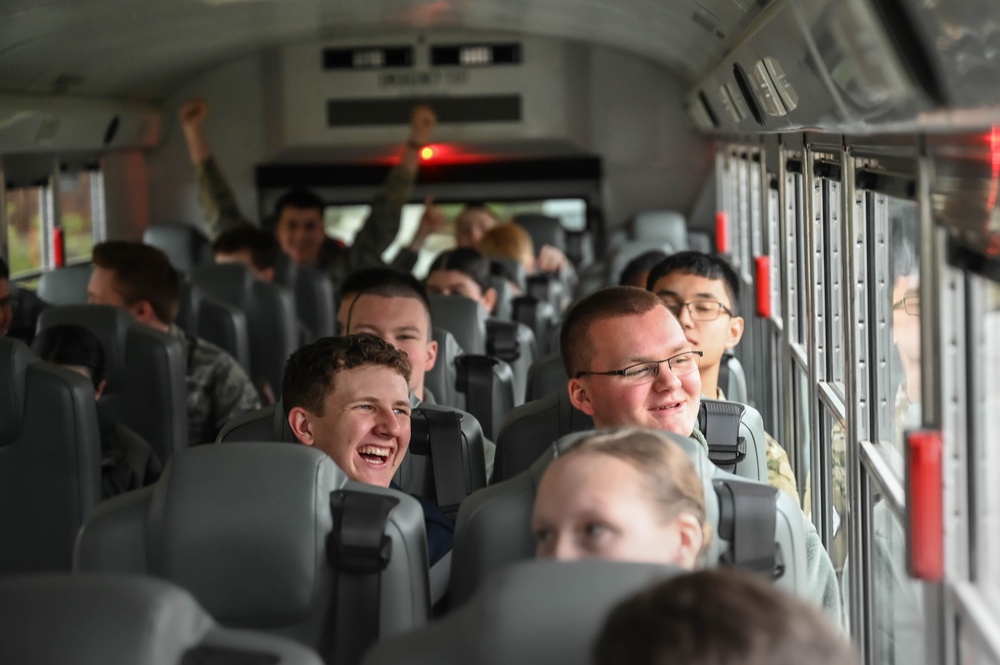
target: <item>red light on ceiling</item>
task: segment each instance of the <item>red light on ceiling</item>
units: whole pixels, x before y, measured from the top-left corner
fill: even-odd
[[[421,149],[419,154],[421,159],[426,161],[432,159],[436,154],[435,148],[431,146],[426,146]]]
[[[1000,183],[1000,127],[994,125],[990,133],[990,150],[991,172],[991,180],[988,200],[987,205],[989,211],[992,211],[996,205],[998,196],[998,183]]]

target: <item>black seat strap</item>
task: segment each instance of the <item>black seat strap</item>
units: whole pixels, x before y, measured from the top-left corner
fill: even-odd
[[[354,665],[359,662],[366,649],[379,639],[381,573],[389,563],[392,549],[391,539],[384,531],[389,512],[399,503],[399,498],[378,494],[346,490],[335,490],[330,496],[333,528],[327,539],[327,557],[334,571],[333,592],[327,614],[326,628],[320,647],[320,653],[326,663],[336,663],[340,665]],[[350,631],[337,630],[339,617],[353,617]]]
[[[226,646],[214,646],[200,645],[187,650],[182,657],[180,665],[276,665],[282,661],[281,655],[272,653],[252,650],[245,648]]]
[[[518,330],[516,322],[491,319],[487,321],[487,355],[498,358],[508,362],[512,362],[520,358],[520,344],[517,336]]]
[[[725,391],[725,395],[730,399],[740,399],[730,388],[730,369],[729,360],[736,358],[731,349],[727,349],[722,355],[717,382],[717,385],[721,387]]]
[[[434,480],[436,502],[441,511],[453,519],[457,514],[460,503],[467,495],[470,489],[466,482],[466,464],[464,453],[460,413],[453,411],[422,410],[427,423],[429,447]]]
[[[746,458],[747,450],[746,440],[739,436],[741,419],[745,410],[745,406],[735,402],[703,399],[701,405],[698,418],[700,431],[704,434],[709,448],[709,459],[719,468],[728,472],[734,472],[738,463]]]
[[[493,434],[493,368],[497,361],[489,356],[477,355],[463,355],[456,358],[455,363],[457,371],[456,384],[456,389],[465,395],[466,403],[466,410],[478,420],[485,434],[489,437]]]
[[[537,333],[540,331],[540,300],[532,295],[522,295],[512,300],[512,319],[525,325]]]
[[[777,517],[776,499],[778,490],[766,484],[739,481],[734,479],[715,479],[713,484],[719,503],[719,519],[718,530],[721,538],[731,543],[730,551],[723,554],[719,560],[724,564],[758,572],[775,579],[783,576],[785,567],[782,552],[775,541]]]

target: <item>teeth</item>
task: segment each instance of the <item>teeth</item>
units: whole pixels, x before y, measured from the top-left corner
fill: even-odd
[[[372,445],[365,445],[358,449],[359,454],[367,454],[382,457],[388,457],[390,451],[389,449]]]

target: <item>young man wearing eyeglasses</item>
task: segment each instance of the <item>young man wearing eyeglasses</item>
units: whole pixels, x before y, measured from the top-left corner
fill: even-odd
[[[597,428],[632,425],[668,431],[695,439],[707,448],[707,442],[696,426],[703,386],[699,365],[706,365],[706,340],[696,336],[698,349],[688,338],[680,322],[656,294],[633,287],[624,286],[602,289],[581,300],[570,309],[561,327],[560,346],[567,375],[570,401],[577,409],[591,416]],[[832,564],[815,530],[807,531],[807,560],[808,596],[835,621],[842,621],[840,592]],[[732,301],[727,294],[712,291],[715,295],[727,297],[724,305],[732,311]],[[682,294],[680,300],[696,300],[693,296]],[[712,375],[717,383],[717,371]]]
[[[739,279],[736,273],[723,259],[700,252],[688,251],[674,254],[652,268],[647,281],[647,288],[662,300],[677,318],[692,349],[702,351],[704,355],[699,366],[702,394],[713,399],[727,399],[718,384],[721,364],[725,352],[735,347],[741,340],[744,330],[744,319],[738,315]],[[798,502],[797,484],[786,451],[772,436],[766,435],[767,446],[766,453],[769,483],[786,492]]]

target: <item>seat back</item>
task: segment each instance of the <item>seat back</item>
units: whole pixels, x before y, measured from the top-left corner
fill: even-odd
[[[669,255],[675,251],[670,243],[662,240],[652,239],[632,240],[621,244],[611,256],[608,262],[606,278],[608,284],[617,284],[624,268],[634,259],[640,255],[652,250],[660,250]]]
[[[556,352],[538,358],[529,369],[526,400],[530,402],[541,398],[553,392],[558,391],[566,392],[568,378],[561,354]]]
[[[463,296],[433,294],[429,297],[431,317],[434,326],[442,328],[450,332],[464,351],[470,354],[484,354],[486,346],[486,321],[488,314],[479,303]]]
[[[689,249],[687,226],[685,218],[680,212],[668,210],[659,210],[657,211],[645,211],[637,214],[632,223],[632,230],[633,238],[637,240],[648,240],[661,241],[669,244],[675,252],[685,251]]]
[[[581,231],[571,232],[567,231],[565,234],[566,240],[565,252],[568,258],[578,267],[587,266],[595,260],[595,256],[593,236],[590,231]]]
[[[191,276],[192,281],[208,294],[243,311],[247,318],[249,337],[251,376],[256,384],[265,379],[276,397],[280,394],[285,362],[290,354],[298,347],[298,331],[294,297],[289,289],[274,283],[263,282],[254,278],[244,264],[210,264],[193,269]]]
[[[714,242],[713,237],[708,231],[688,230],[688,240],[690,249],[708,254],[712,254],[714,250]]]
[[[0,575],[37,571],[70,569],[75,535],[86,516],[100,499],[101,447],[93,387],[82,375],[39,361],[23,343],[0,336],[0,534]]]
[[[38,297],[36,292],[29,289],[20,287],[16,283],[8,282],[11,301],[12,317],[6,334],[30,344],[33,339],[40,313],[48,306]]]
[[[52,574],[0,579],[0,612],[6,619],[0,623],[0,642],[5,662],[50,665],[73,663],[77,665],[183,665],[215,658],[234,663],[268,663],[272,665],[321,665],[322,661],[314,652],[289,640],[252,632],[222,629],[197,603],[189,593],[169,583],[135,576],[75,576]]]
[[[527,403],[511,411],[504,420],[498,436],[492,483],[508,479],[530,467],[548,448],[552,442],[566,435],[593,428],[593,419],[572,406],[565,385],[541,399]],[[735,465],[734,475],[756,481],[767,482],[766,443],[761,414],[751,406],[722,401],[702,399],[699,414],[699,429],[705,433],[714,456],[720,452],[734,454],[732,447],[741,452]],[[706,416],[710,403],[739,410],[738,424],[735,437],[732,427],[734,422],[720,420],[723,416]]]
[[[511,282],[504,277],[499,275],[490,275],[490,284],[497,294],[496,301],[492,317],[503,320],[510,320],[512,313],[511,301],[515,298]]]
[[[166,254],[170,262],[177,270],[186,273],[199,266],[211,263],[213,259],[211,242],[205,234],[193,226],[184,224],[152,224],[143,232],[143,243],[158,248]]]
[[[504,482],[495,484],[473,495],[462,505],[456,527],[450,589],[452,607],[466,602],[486,577],[494,571],[513,562],[532,558],[536,549],[530,523],[538,483],[551,460],[589,431],[564,437],[553,443],[528,469]],[[780,555],[784,567],[778,583],[791,591],[804,595],[807,591],[804,517],[793,498],[759,482],[742,479],[720,470],[711,463],[703,447],[694,440],[667,433],[688,455],[702,481],[705,498],[706,518],[714,535],[705,559],[705,564],[711,567],[734,556],[734,533],[731,525],[724,525],[734,507],[717,493],[716,483],[744,484],[774,498],[774,542]],[[744,533],[751,542],[756,532],[751,524],[749,534],[738,528],[736,534]],[[737,547],[748,543],[741,540],[735,543]]]
[[[412,410],[410,446],[393,479],[402,491],[429,499],[441,507],[445,513],[457,513],[457,504],[471,493],[486,486],[484,438],[482,428],[473,416],[453,408],[424,403]],[[279,402],[232,418],[222,429],[217,439],[217,443],[235,443],[264,441],[298,443],[288,424],[283,405]],[[455,420],[442,422],[429,414],[453,414]]]
[[[249,375],[251,368],[250,364],[249,335],[246,314],[241,310],[229,304],[205,294],[201,288],[185,280],[182,284],[180,299],[180,307],[174,323],[187,332],[201,338],[218,346],[231,355]]]
[[[536,253],[540,251],[543,245],[549,245],[564,251],[566,244],[565,232],[559,219],[548,215],[532,213],[526,213],[515,216],[514,221],[525,229],[531,237]]]
[[[337,304],[334,285],[327,275],[318,269],[310,266],[297,266],[286,254],[281,254],[278,262],[284,266],[281,270],[276,270],[275,277],[276,282],[291,289],[294,295],[296,311],[303,324],[308,328],[314,339],[335,335]]]
[[[575,562],[529,561],[520,562],[493,574],[466,605],[424,628],[380,643],[373,648],[362,662],[366,665],[463,665],[471,662],[480,665],[508,665],[524,663],[592,663],[593,642],[610,610],[627,597],[682,571],[670,566],[598,560],[584,560]]]
[[[40,276],[36,293],[43,302],[50,305],[65,305],[86,304],[88,299],[87,294],[87,289],[92,269],[88,263],[76,265],[66,266],[45,272]]]
[[[467,355],[458,356],[455,362],[456,368],[456,408],[466,411],[473,415],[482,427],[486,437],[495,441],[500,431],[500,425],[507,414],[514,408],[515,392],[513,371],[508,363],[497,358],[484,355]]]
[[[458,396],[456,385],[457,370],[455,364],[455,359],[465,353],[452,334],[448,330],[434,325],[431,335],[438,345],[437,357],[434,367],[425,374],[425,387],[431,390],[438,405],[457,406]]]
[[[513,299],[511,306],[511,319],[525,325],[534,332],[539,355],[552,352],[550,341],[553,329],[557,326],[558,317],[557,308],[547,301],[528,295],[524,295]]]
[[[720,365],[719,384],[727,399],[742,403],[749,403],[749,398],[745,371],[740,362],[731,351],[727,350],[723,355]]]
[[[535,333],[527,326],[518,322],[492,318],[487,321],[487,355],[501,359],[510,365],[513,376],[514,399],[512,408],[524,403],[529,370],[538,355]]]
[[[186,363],[181,342],[173,336],[152,329],[135,321],[127,311],[116,307],[101,305],[72,305],[46,309],[39,318],[39,330],[61,324],[77,324],[86,328],[100,340],[105,354],[105,389],[101,398],[102,405],[111,417],[133,430],[148,442],[163,464],[176,452],[188,446],[188,421],[186,376]]]
[[[516,284],[523,290],[525,288],[527,276],[523,264],[515,258],[499,256],[490,256],[491,269],[491,273],[496,276],[502,276],[508,278]]]
[[[385,637],[417,627],[426,621],[429,605],[428,559],[423,512],[417,500],[400,492],[351,482],[326,454],[310,447],[247,443],[239,446],[199,446],[175,455],[156,484],[104,503],[89,516],[80,533],[73,564],[78,573],[137,573],[161,578],[185,588],[222,625],[234,628],[252,628],[293,638],[309,646],[320,647],[324,632],[334,641],[372,632],[370,621],[378,622],[376,634]],[[337,521],[331,508],[342,491],[353,499],[395,499],[378,540],[388,540],[388,560],[370,597],[352,599],[358,611],[327,614],[338,588],[350,582],[330,562],[333,551],[354,528],[340,526],[354,522],[359,515],[349,505]],[[360,608],[376,605],[377,619]]]

